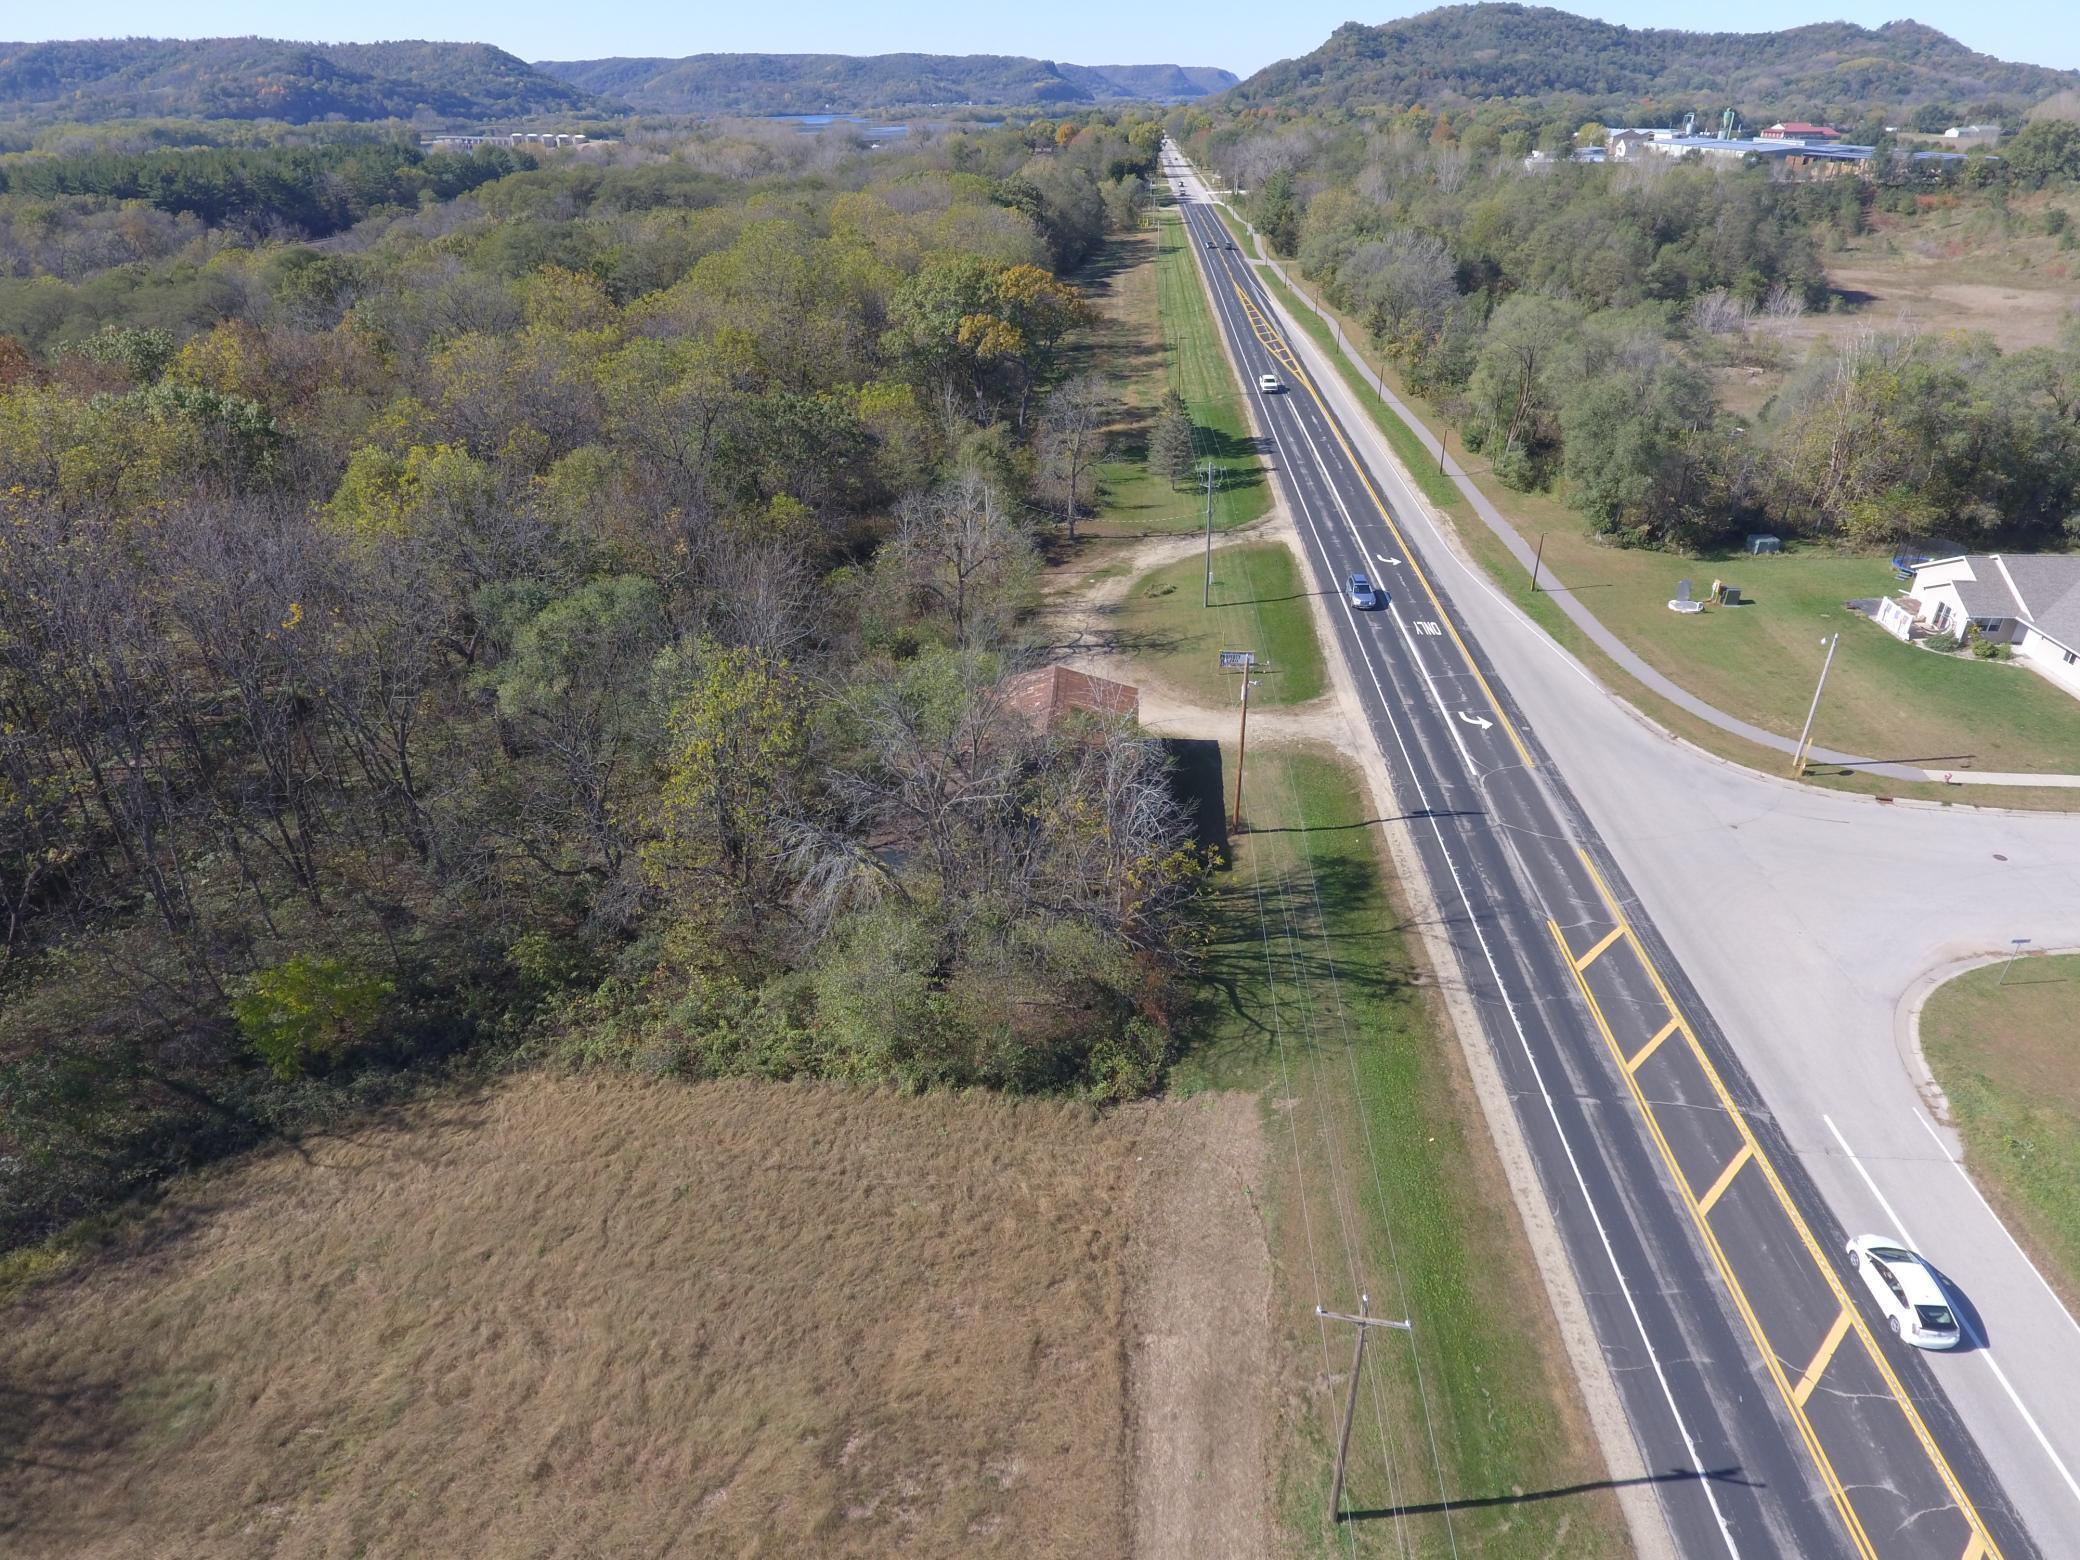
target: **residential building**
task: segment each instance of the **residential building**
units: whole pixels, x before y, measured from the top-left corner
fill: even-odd
[[[2012,655],[2080,698],[2080,554],[1966,554],[1915,563],[1910,584],[1898,597],[1882,599],[1873,615],[1879,625],[1903,641],[1926,635],[1947,633],[1963,638],[1972,631],[1993,643],[2011,646]]]
[[[1130,721],[1139,721],[1139,688],[1056,665],[1050,665],[1009,676],[1001,685],[1004,707],[1028,721],[1036,730],[1050,730],[1065,717],[1074,714],[1103,717],[1123,717]]]

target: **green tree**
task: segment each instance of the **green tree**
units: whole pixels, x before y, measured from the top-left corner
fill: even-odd
[[[395,988],[392,982],[339,959],[299,955],[251,975],[243,992],[232,1000],[232,1011],[242,1037],[282,1080],[297,1078],[315,1061],[328,1061],[373,1033]]]
[[[1173,389],[1165,393],[1151,430],[1147,454],[1148,464],[1175,489],[1192,475],[1196,450],[1196,430],[1182,397]]]

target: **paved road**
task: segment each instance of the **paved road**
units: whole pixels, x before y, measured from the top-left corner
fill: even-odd
[[[1716,708],[1656,669],[1596,616],[1548,565],[1538,565],[1558,607],[1595,645],[1641,684],[1699,719],[1753,743],[1789,756],[1797,752],[1797,741]],[[2080,788],[2080,775],[2009,773],[1970,770],[1936,771],[1872,757],[1848,754],[1816,744],[1807,751],[1814,764],[1840,766],[1899,780],[1983,786],[2031,786],[2053,788]],[[1442,468],[1480,519],[1498,536],[1528,575],[1535,566],[1534,549],[1449,453],[1396,394],[1380,382],[1377,393],[1413,431],[1426,448],[1440,456]],[[1251,263],[1271,268],[1291,284],[1281,263],[1267,257]]]
[[[1291,389],[1259,398],[1259,421],[1319,588],[1338,597],[1349,572],[1365,568],[1392,595],[1385,611],[1336,613],[1336,634],[1365,694],[1366,709],[1518,1112],[1619,1390],[1681,1554],[2022,1557],[2038,1553],[1922,1356],[1873,1332],[1874,1315],[1849,1287],[1838,1257],[1845,1235],[1599,834],[1444,588],[1425,569],[1344,422],[1274,323],[1275,309],[1208,206],[1194,198],[1184,213],[1225,333],[1247,378],[1276,373]]]

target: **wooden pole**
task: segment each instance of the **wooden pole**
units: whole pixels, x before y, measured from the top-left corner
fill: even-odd
[[[1539,588],[1538,582],[1540,569],[1542,562],[1542,551],[1545,532],[1540,532],[1538,542],[1531,579],[1531,592],[1536,593]]]
[[[1332,1525],[1343,1521],[1342,1500],[1349,1443],[1352,1431],[1364,1349],[1370,1328],[1362,1323],[1356,1329],[1355,1350],[1333,1478],[1330,1506]],[[1365,1316],[1369,1310],[1369,1297],[1361,1295],[1360,1316]]]

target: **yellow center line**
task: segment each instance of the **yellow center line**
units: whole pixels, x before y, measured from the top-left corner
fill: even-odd
[[[1877,1553],[1813,1425],[1793,1397],[1791,1385],[1724,1250],[1683,1177],[1676,1156],[1635,1078],[1627,1071],[1626,1082],[1648,1130],[1664,1160],[1678,1194],[1685,1204],[1769,1375],[1784,1398],[1793,1421],[1818,1470],[1858,1553],[1866,1560],[1877,1560]],[[1581,971],[1575,970],[1572,975],[1595,1025],[1613,1056],[1622,1062],[1622,1052],[1602,1010]],[[1558,924],[1549,920],[1550,932],[1565,954],[1570,950]]]
[[[1624,935],[1624,928],[1619,926],[1614,928],[1574,962],[1574,966],[1578,971],[1584,970]]]
[[[1853,1330],[1956,1505],[1965,1516],[1985,1558],[2002,1560],[2002,1553],[1869,1328],[1861,1318],[1834,1265],[1813,1234],[1768,1155],[1764,1151],[1662,977],[1587,851],[1576,848],[1611,916],[1626,931],[1628,943],[1724,1109],[1754,1152],[1755,1159],[1808,1255],[1844,1311],[1849,1312]],[[1651,1122],[1652,1112],[1635,1088],[1635,1094]]]
[[[1826,1370],[1841,1342],[1850,1330],[1854,1317],[1853,1312],[1844,1307],[1837,1317],[1794,1389],[1794,1400],[1801,1405],[1805,1403]]]
[[[1259,336],[1315,402],[1373,504],[1397,544],[1397,548],[1422,587],[1438,619],[1455,644],[1466,667],[1526,768],[1538,767],[1515,726],[1482,671],[1422,565],[1369,476],[1364,465],[1299,360],[1238,283],[1230,283]]]
[[[1698,1210],[1700,1214],[1707,1214],[1729,1187],[1737,1174],[1753,1155],[1753,1147],[1745,1143],[1728,1163],[1713,1184],[1698,1200]]]
[[[1627,1073],[1635,1073],[1668,1037],[1677,1031],[1680,1023],[1677,1019],[1671,1018],[1648,1042],[1625,1063]]]

